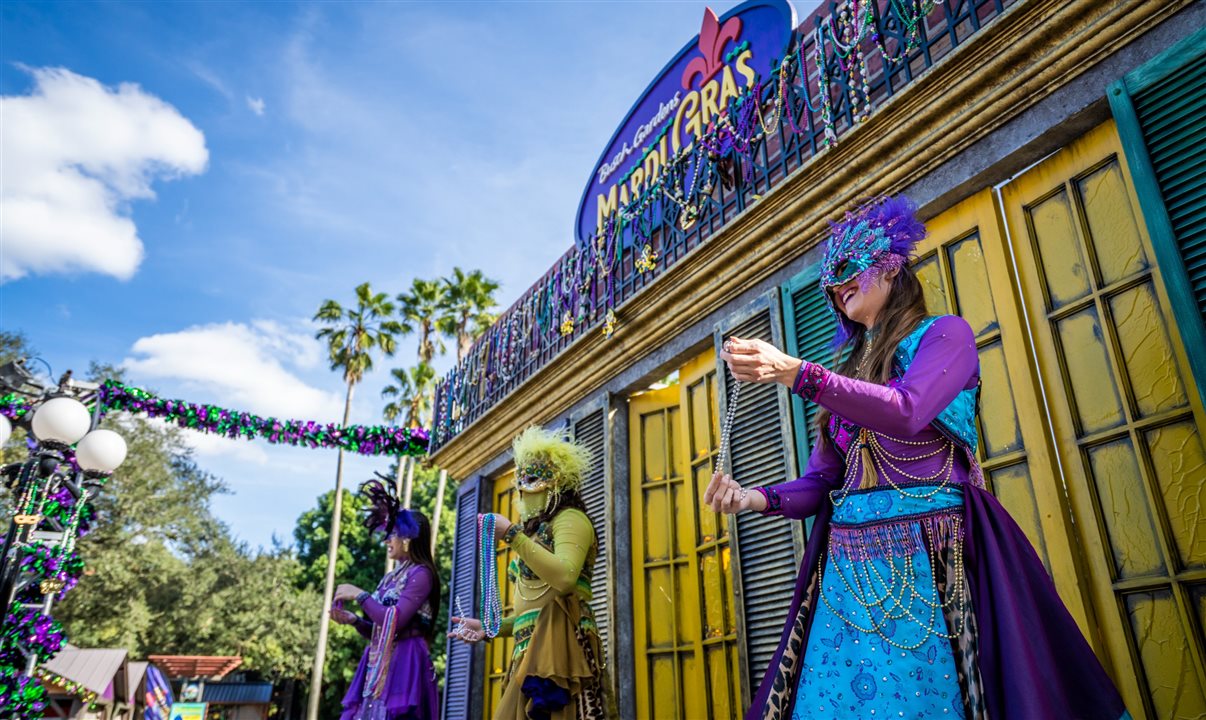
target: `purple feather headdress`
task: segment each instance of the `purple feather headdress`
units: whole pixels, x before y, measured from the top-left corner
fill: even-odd
[[[838,322],[838,330],[834,342],[835,347],[844,344],[855,332],[858,325],[836,310],[830,290],[858,278],[860,290],[864,292],[884,274],[899,269],[907,264],[916,246],[926,236],[926,227],[916,216],[916,206],[905,196],[888,197],[882,196],[868,202],[846,215],[841,221],[831,224],[831,236],[826,246],[822,261],[820,285],[828,303]]]
[[[402,508],[398,499],[388,490],[387,479],[378,474],[379,479],[370,480],[362,485],[361,492],[369,502],[368,512],[363,522],[364,526],[375,532],[385,532],[387,536],[395,536],[407,539],[417,538],[420,531],[418,520],[408,509]]]

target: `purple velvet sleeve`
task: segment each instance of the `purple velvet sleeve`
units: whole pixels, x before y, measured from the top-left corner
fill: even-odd
[[[801,520],[815,515],[826,500],[829,492],[840,486],[844,475],[845,463],[831,442],[819,442],[811,454],[805,474],[798,479],[776,485],[756,488],[767,499],[767,507],[763,514],[770,515],[781,515],[793,519]]]
[[[805,385],[814,391],[799,393],[834,413],[860,426],[884,434],[907,437],[915,436],[932,423],[962,390],[977,386],[979,368],[974,334],[966,321],[956,316],[946,316],[935,321],[922,337],[916,356],[902,378],[886,386],[852,379],[825,370],[823,377]]]
[[[431,591],[432,581],[430,571],[422,566],[411,571],[407,579],[406,585],[401,592],[396,605],[396,625],[400,630],[408,625]],[[366,614],[375,625],[384,621],[386,607],[370,596],[361,605]]]

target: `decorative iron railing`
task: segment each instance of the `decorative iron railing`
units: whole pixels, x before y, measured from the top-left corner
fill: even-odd
[[[831,0],[797,28],[772,78],[763,78],[725,110],[691,148],[672,157],[638,197],[615,212],[595,239],[574,245],[475,342],[463,360],[436,384],[430,450],[439,449],[588,331],[612,334],[625,302],[692,251],[866,116],[1019,0]]]

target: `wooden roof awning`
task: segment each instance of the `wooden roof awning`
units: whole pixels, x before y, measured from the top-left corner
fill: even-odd
[[[169,678],[206,678],[214,680],[219,680],[240,666],[242,662],[242,656],[190,656],[150,655],[148,660],[163,669]]]

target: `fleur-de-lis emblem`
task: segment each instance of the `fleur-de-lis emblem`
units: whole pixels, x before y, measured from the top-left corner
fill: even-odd
[[[722,27],[715,13],[711,8],[705,8],[703,22],[699,38],[698,48],[703,57],[693,58],[684,70],[682,77],[682,88],[690,89],[695,76],[701,76],[700,85],[704,84],[723,68],[724,46],[730,41],[735,41],[740,34],[742,26],[740,18],[734,17],[727,20]]]

